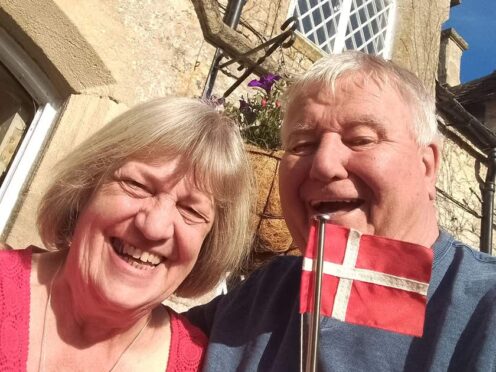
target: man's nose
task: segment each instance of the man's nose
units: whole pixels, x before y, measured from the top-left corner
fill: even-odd
[[[162,198],[160,199],[155,199],[147,201],[147,203],[137,214],[135,218],[135,224],[136,226],[147,240],[154,241],[166,240],[172,237],[174,233],[175,202],[168,198]]]
[[[323,182],[327,182],[338,179],[344,179],[348,177],[347,165],[350,149],[344,145],[339,134],[335,133],[325,133],[322,136],[317,149],[314,154],[310,173],[311,178]]]

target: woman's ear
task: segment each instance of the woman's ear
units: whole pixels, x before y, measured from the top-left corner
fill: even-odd
[[[436,194],[436,183],[439,170],[441,162],[441,154],[440,145],[435,142],[423,147],[421,151],[422,151],[422,160],[424,167],[424,176],[426,188],[428,191],[430,200],[435,200]]]

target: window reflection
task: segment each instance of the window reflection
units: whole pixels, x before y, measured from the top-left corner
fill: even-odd
[[[20,144],[25,133],[33,119],[37,108],[37,106],[32,98],[21,85],[9,72],[4,65],[0,62],[0,185],[3,180],[11,162]]]

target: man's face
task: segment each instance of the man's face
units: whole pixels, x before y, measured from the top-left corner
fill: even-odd
[[[334,96],[325,87],[318,85],[311,86],[293,101],[287,112],[283,137],[285,152],[280,164],[280,194],[284,217],[296,244],[301,248],[305,247],[312,216],[317,213],[329,213],[333,223],[356,229],[366,234],[373,234],[429,246],[433,244],[438,235],[436,213],[434,208],[435,182],[439,159],[438,147],[434,144],[423,148],[417,145],[411,130],[413,118],[411,110],[397,91],[387,85],[379,86],[373,82],[346,78],[339,80]]]

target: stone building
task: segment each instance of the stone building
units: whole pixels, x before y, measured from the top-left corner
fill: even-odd
[[[438,185],[440,220],[443,226],[474,246],[478,246],[481,210],[480,180],[485,178],[487,148],[474,142],[471,134],[462,129],[466,114],[477,120],[495,121],[496,107],[494,99],[481,108],[479,97],[489,93],[474,86],[459,86],[455,77],[464,43],[441,35],[441,26],[448,19],[450,7],[459,4],[454,0],[330,0],[311,6],[308,0],[244,0],[239,24],[235,30],[223,22],[224,12],[233,2],[218,0],[85,0],[0,0],[0,240],[17,247],[40,243],[35,226],[35,210],[54,165],[72,148],[114,116],[136,103],[164,95],[201,96],[217,47],[230,57],[240,58],[246,68],[263,55],[263,50],[248,56],[246,52],[281,33],[280,27],[288,16],[299,15],[298,31],[291,47],[277,50],[254,70],[258,74],[269,71],[287,75],[301,71],[324,54],[352,48],[382,55],[414,71],[434,93],[444,92],[447,100],[466,106],[465,114],[456,114],[439,104],[441,126],[446,137],[442,175]],[[278,153],[267,156],[262,165],[255,163],[255,172],[269,172],[271,177],[258,177],[261,189],[257,207],[256,223],[260,232],[260,253],[270,255],[269,247],[286,252],[290,244],[277,201],[277,188],[273,187]],[[213,92],[220,97],[242,72],[236,63],[219,71]],[[246,93],[243,83],[229,99]],[[442,61],[438,76],[438,60]],[[252,150],[254,159],[258,150]]]
[[[460,85],[460,62],[463,51],[469,46],[454,29],[445,29],[441,35],[439,74],[436,89],[440,129],[444,136],[443,165],[438,186],[438,202],[441,211],[440,216],[441,224],[449,229],[461,239],[488,252],[492,252],[493,210],[492,205],[495,177],[496,142],[494,108],[496,101],[496,74],[492,74]]]

